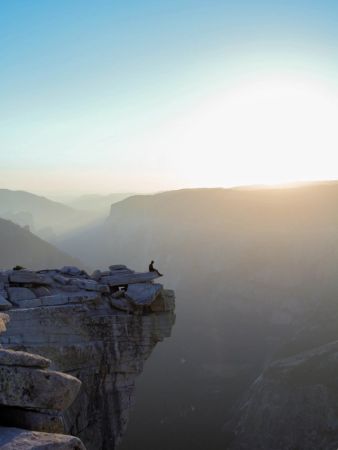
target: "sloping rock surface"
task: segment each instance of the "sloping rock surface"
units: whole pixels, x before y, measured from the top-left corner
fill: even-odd
[[[51,361],[46,358],[40,356],[27,353],[26,352],[16,351],[0,348],[0,366],[12,366],[35,367],[43,369],[50,367]]]
[[[158,284],[137,283],[130,286],[126,292],[126,297],[130,300],[136,305],[147,306],[151,305],[156,298],[162,290],[162,285]]]

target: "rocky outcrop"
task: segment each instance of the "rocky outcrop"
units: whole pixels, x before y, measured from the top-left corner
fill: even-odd
[[[11,307],[8,313],[11,319],[7,330],[0,338],[3,346],[9,349],[37,354],[43,357],[37,361],[30,360],[29,364],[38,364],[35,370],[37,378],[44,369],[38,366],[50,360],[53,371],[62,371],[64,375],[78,378],[82,383],[79,394],[70,407],[65,389],[63,397],[65,403],[57,403],[55,398],[54,412],[66,408],[64,412],[60,413],[65,432],[80,438],[88,450],[114,449],[126,430],[130,409],[134,402],[135,380],[142,371],[144,361],[148,358],[157,342],[170,335],[174,319],[174,293],[153,282],[159,276],[155,273],[136,273],[124,266],[112,266],[106,271],[95,271],[91,276],[75,267],[65,267],[59,270],[29,271],[8,271],[0,273],[0,280],[4,294]],[[49,412],[51,404],[47,396],[43,403]],[[55,417],[49,421],[51,430],[57,421]],[[40,418],[35,414],[31,420],[38,424]],[[13,409],[6,414],[19,417]],[[22,290],[30,292],[28,296],[21,295]],[[51,379],[56,380],[56,375],[51,375]],[[18,407],[13,403],[10,408]],[[22,382],[28,378],[23,376]]]
[[[84,446],[80,440],[74,437],[60,435],[55,433],[64,433],[64,424],[61,413],[71,405],[78,393],[81,385],[80,381],[72,376],[49,370],[50,360],[36,355],[18,351],[0,349],[0,449],[14,449],[21,448],[25,450],[32,450],[38,448],[42,450],[52,449],[59,450],[65,449],[74,450],[84,450]],[[0,331],[5,332],[8,316],[0,313]],[[19,427],[24,429],[13,428]]]
[[[109,270],[102,272],[98,270],[90,277],[86,272],[75,267],[67,266],[59,270],[43,270],[38,272],[26,270],[12,270],[0,272],[0,310],[7,310],[13,308],[29,308],[75,304],[83,304],[88,302],[105,300],[118,309],[139,313],[151,311],[152,304],[164,297],[163,285],[151,283],[159,277],[158,272],[136,273],[125,266],[118,266],[111,266]]]

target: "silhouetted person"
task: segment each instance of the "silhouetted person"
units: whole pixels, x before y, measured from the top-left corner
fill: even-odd
[[[149,272],[156,272],[159,276],[163,276],[158,270],[154,268],[154,261],[152,260],[149,266]]]

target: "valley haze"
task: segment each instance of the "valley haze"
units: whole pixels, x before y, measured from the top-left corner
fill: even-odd
[[[37,238],[21,221],[21,226],[2,219],[3,248],[9,247],[1,256],[1,265],[6,268],[21,262],[25,267],[40,268],[70,263],[90,269],[98,267],[104,270],[113,260],[145,272],[150,259],[156,259],[156,265],[164,275],[164,283],[174,289],[177,297],[176,322],[171,338],[154,353],[138,383],[136,408],[120,448],[125,449],[141,444],[148,448],[204,448],[208,444],[214,448],[245,449],[254,439],[256,449],[314,448],[333,449],[338,445],[338,434],[332,424],[332,417],[338,416],[335,404],[335,383],[329,374],[335,370],[334,357],[338,339],[336,321],[338,314],[337,298],[338,236],[338,181],[329,181],[276,187],[250,186],[227,189],[185,189],[149,195],[134,195],[112,204],[106,216],[68,230],[56,227],[49,243]],[[70,222],[75,209],[27,193],[2,191],[2,195],[11,198],[13,220],[26,218],[19,209],[23,206],[39,230],[52,213],[58,214],[61,207],[71,211]],[[40,214],[46,204],[50,209],[46,217]],[[18,241],[21,253],[12,253]],[[19,204],[22,197],[32,201]],[[292,412],[287,406],[293,401]],[[5,236],[13,236],[13,243]],[[268,422],[264,417],[269,410]],[[292,424],[298,421],[297,430]],[[306,400],[306,415],[303,404]],[[174,428],[178,433],[169,433]]]

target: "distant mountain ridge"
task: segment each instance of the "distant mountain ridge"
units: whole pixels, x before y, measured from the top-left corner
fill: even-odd
[[[128,197],[134,195],[130,193],[113,193],[106,195],[97,195],[99,194],[85,195],[81,196],[69,203],[71,207],[82,210],[94,211],[106,216],[109,212],[112,204],[123,200]]]
[[[48,212],[52,212],[56,211],[60,213],[71,212],[72,208],[63,204],[49,199],[43,196],[37,195],[26,191],[18,190],[0,189],[0,212],[6,210],[18,210],[29,209],[33,212],[44,212],[45,215]]]
[[[19,265],[23,266],[27,268],[37,269],[58,267],[66,265],[82,265],[78,260],[59,250],[50,244],[37,237],[28,230],[21,227],[7,220],[0,219],[0,269],[7,269]]]
[[[54,201],[42,196],[37,195],[24,191],[14,191],[6,189],[0,189],[0,217],[10,220],[22,226],[28,225],[33,232],[44,238],[52,238],[56,235],[77,227],[89,223],[95,219],[90,214],[80,211],[58,202]]]

